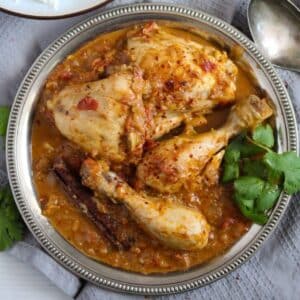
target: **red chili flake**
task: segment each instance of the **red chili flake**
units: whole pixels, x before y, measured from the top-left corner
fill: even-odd
[[[94,98],[87,96],[80,100],[81,101],[77,104],[77,108],[80,110],[97,110],[98,106],[98,102]]]
[[[208,60],[204,60],[201,64],[200,67],[201,67],[203,71],[207,72],[211,72],[212,71],[216,68],[216,64]]]
[[[172,91],[174,90],[175,84],[173,80],[167,80],[165,83],[165,88],[166,86],[167,90]]]
[[[70,71],[63,71],[59,76],[60,78],[64,80],[68,80],[72,78],[73,76],[72,72]]]

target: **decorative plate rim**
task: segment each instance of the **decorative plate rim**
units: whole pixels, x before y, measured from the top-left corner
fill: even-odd
[[[225,276],[249,259],[274,230],[287,207],[291,197],[283,193],[269,220],[257,237],[235,257],[220,267],[201,278],[196,278],[178,283],[155,286],[149,286],[127,283],[102,277],[88,270],[78,262],[71,258],[50,241],[36,223],[32,211],[28,208],[24,194],[20,187],[17,174],[17,168],[15,160],[16,154],[16,134],[22,109],[22,105],[32,84],[35,80],[39,71],[61,47],[84,31],[104,21],[130,14],[145,13],[162,13],[180,16],[205,23],[221,31],[225,34],[244,46],[259,62],[262,69],[270,79],[277,94],[277,98],[282,102],[288,134],[287,149],[298,152],[298,135],[294,110],[288,94],[283,84],[272,66],[263,56],[246,36],[227,23],[215,17],[209,15],[199,10],[193,9],[178,5],[168,4],[156,4],[132,4],[111,9],[98,14],[74,26],[52,43],[36,60],[28,72],[20,86],[13,104],[10,116],[6,141],[6,160],[9,179],[16,203],[27,225],[35,237],[48,253],[65,267],[77,275],[99,286],[121,292],[145,295],[162,295],[183,292],[201,287]]]
[[[9,9],[0,5],[0,11],[16,16],[32,19],[46,20],[61,19],[70,17],[74,17],[91,11],[107,4],[113,0],[102,0],[102,2],[85,9],[82,9],[72,13],[66,13],[56,14],[58,15],[53,14],[46,16],[42,16],[35,14],[24,13]]]

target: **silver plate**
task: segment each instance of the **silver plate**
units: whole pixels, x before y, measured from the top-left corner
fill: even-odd
[[[48,75],[59,62],[85,42],[102,33],[118,29],[129,25],[143,22],[152,19],[163,21],[173,22],[196,32],[205,32],[228,45],[240,45],[244,50],[243,58],[251,67],[261,87],[265,89],[274,103],[277,112],[276,119],[276,125],[278,133],[278,145],[279,151],[287,151],[292,150],[298,152],[298,137],[294,110],[286,90],[271,64],[265,59],[252,42],[237,30],[225,22],[200,11],[173,5],[143,4],[137,4],[109,10],[87,20],[72,28],[50,45],[37,59],[27,74],[19,89],[13,105],[9,123],[6,147],[7,166],[10,182],[17,205],[28,227],[39,242],[49,254],[65,267],[79,276],[97,285],[117,291],[137,294],[158,295],[182,292],[206,285],[224,276],[235,269],[252,256],[275,228],[287,207],[290,198],[287,194],[282,194],[267,224],[262,227],[254,224],[247,234],[242,237],[234,246],[223,255],[216,258],[205,264],[185,272],[172,273],[164,275],[151,275],[147,276],[116,269],[92,260],[74,248],[57,233],[41,213],[32,177],[31,160],[31,127],[34,110],[44,83]]]

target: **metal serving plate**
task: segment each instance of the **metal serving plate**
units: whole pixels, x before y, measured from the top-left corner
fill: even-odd
[[[288,195],[282,194],[267,224],[262,227],[254,224],[248,233],[241,238],[228,252],[205,264],[185,272],[172,273],[163,275],[144,275],[128,272],[113,268],[90,259],[72,246],[57,233],[41,213],[32,177],[31,160],[31,129],[32,119],[39,96],[48,75],[59,62],[85,42],[102,33],[118,29],[122,27],[143,22],[147,20],[157,20],[161,22],[170,22],[200,34],[205,33],[229,46],[238,45],[244,49],[243,59],[250,65],[261,87],[266,90],[273,102],[277,112],[276,117],[276,124],[278,135],[278,151],[298,150],[297,131],[294,110],[286,90],[271,64],[265,59],[252,42],[237,30],[228,24],[216,18],[199,11],[175,5],[147,4],[137,4],[113,9],[102,13],[87,20],[72,28],[50,45],[37,59],[29,71],[21,85],[14,102],[11,113],[6,144],[7,166],[11,186],[19,209],[26,223],[33,234],[46,251],[65,267],[81,277],[103,287],[122,292],[140,294],[157,295],[181,292],[206,285],[224,276],[235,269],[252,256],[278,224],[290,200]]]

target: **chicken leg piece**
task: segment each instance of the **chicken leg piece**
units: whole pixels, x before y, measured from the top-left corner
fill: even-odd
[[[114,173],[110,171],[106,163],[90,159],[86,159],[83,163],[81,170],[82,181],[84,185],[95,191],[99,195],[105,195],[125,205],[142,228],[163,243],[174,248],[188,250],[197,250],[201,249],[207,245],[210,227],[202,213],[193,209],[175,203],[171,200],[150,197],[144,194],[138,193],[134,190]]]
[[[139,159],[142,153],[147,132],[146,115],[142,97],[144,83],[140,69],[122,66],[118,72],[105,79],[93,82],[86,83],[68,86],[47,103],[48,110],[52,113],[55,124],[59,131],[67,138],[95,157],[101,157],[112,161],[121,162],[125,160],[133,162]]]
[[[260,99],[256,96],[252,95],[250,97],[238,102],[232,109],[224,126],[219,129],[200,134],[190,135],[181,135],[162,142],[156,147],[147,153],[142,161],[139,165],[137,171],[138,182],[145,184],[161,192],[173,193],[178,191],[183,187],[190,189],[201,174],[207,164],[215,154],[227,145],[230,138],[236,135],[245,129],[252,128],[271,116],[273,112],[266,99]]]
[[[165,112],[158,114],[152,118],[148,118],[147,112],[142,99],[145,83],[140,69],[126,66],[120,66],[118,70],[107,78],[102,80],[80,84],[68,86],[47,102],[47,106],[59,131],[67,138],[79,146],[94,157],[98,158],[107,159],[114,162],[124,162],[135,163],[139,162],[143,151],[143,147],[146,141],[156,139],[173,129],[181,124],[185,117],[184,113],[174,112]]]

